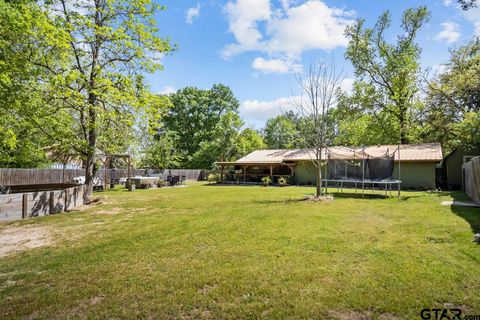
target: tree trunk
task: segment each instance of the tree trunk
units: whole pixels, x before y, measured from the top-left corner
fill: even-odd
[[[408,144],[408,138],[406,132],[406,108],[402,107],[400,107],[399,121],[400,129],[400,138],[401,144]]]
[[[321,154],[318,158],[317,156],[317,174],[316,193],[316,197],[318,197],[322,196],[322,182],[321,163]],[[320,151],[321,153],[321,150]]]
[[[89,102],[89,118],[88,141],[88,148],[86,165],[85,170],[85,184],[87,185],[87,189],[84,196],[84,202],[87,203],[90,201],[93,190],[94,180],[94,172],[96,144],[97,135],[96,128],[96,111],[95,109],[96,97],[94,93],[90,93],[88,98]]]
[[[93,191],[94,171],[94,152],[88,152],[85,169],[85,183],[87,187],[84,194],[84,203],[86,204],[91,201],[91,196]]]
[[[401,118],[400,125],[400,138],[401,144],[408,144],[408,138],[406,134],[405,125],[405,121],[402,119]]]

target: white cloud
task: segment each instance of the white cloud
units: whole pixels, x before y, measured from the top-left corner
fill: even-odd
[[[312,0],[296,7],[291,7],[285,11],[285,16],[278,18],[273,18],[267,26],[267,33],[271,36],[267,46],[269,51],[284,53],[289,56],[299,56],[304,50],[317,49],[329,50],[336,47],[348,45],[344,33],[345,27],[352,23],[351,17],[352,13],[339,9],[328,7],[323,1]]]
[[[445,23],[441,23],[442,29],[443,27],[442,31],[437,34],[436,39],[439,40],[446,40],[447,43],[450,44],[456,41],[457,41],[461,34],[459,31],[460,28],[458,24],[453,22],[443,22]]]
[[[191,24],[193,23],[194,18],[198,17],[200,14],[200,3],[197,3],[196,7],[189,8],[186,13],[186,23]]]
[[[222,56],[225,58],[229,58],[232,56],[245,51],[261,49],[262,34],[258,29],[258,22],[269,20],[271,16],[270,1],[268,0],[237,0],[237,2],[228,2],[225,8],[226,10],[229,22],[229,30],[234,36],[237,42],[237,43],[228,45],[223,49]]]
[[[159,93],[159,94],[164,95],[169,95],[167,94],[175,93],[176,91],[174,87],[172,86],[165,86]]]
[[[433,64],[431,68],[432,71],[434,76],[435,76],[442,73],[446,71],[448,67],[444,64]]]
[[[351,78],[346,78],[344,79],[343,79],[340,85],[343,91],[350,94],[353,90],[353,87],[355,79]]]
[[[249,100],[244,101],[240,106],[240,111],[242,118],[246,120],[247,123],[255,126],[256,127],[262,127],[269,118],[277,116],[287,111],[296,110],[295,103],[294,105],[295,98],[291,97],[283,97],[278,99],[269,101]]]
[[[443,0],[443,4],[446,6],[448,6],[452,5],[452,2],[454,1],[450,0]]]
[[[252,63],[252,67],[257,70],[264,73],[278,73],[276,74],[288,73],[301,72],[303,65],[295,63],[291,61],[280,59],[265,59],[261,57],[256,57]]]
[[[475,35],[480,37],[480,7],[476,7],[463,12],[465,16],[466,19],[472,23],[473,23],[475,30]]]
[[[309,0],[295,6],[297,2],[288,0],[282,0],[279,7],[275,7],[270,0],[237,0],[228,2],[225,9],[229,23],[229,31],[234,35],[236,42],[225,46],[222,52],[222,56],[227,59],[244,52],[253,51],[258,51],[268,55],[268,61],[275,61],[279,64],[279,59],[287,61],[293,66],[295,61],[300,59],[302,52],[315,49],[330,50],[340,46],[346,46],[347,40],[344,35],[345,27],[353,23],[354,12],[327,6],[322,0]],[[267,67],[266,71],[272,69]]]

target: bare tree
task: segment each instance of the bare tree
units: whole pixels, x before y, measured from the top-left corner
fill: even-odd
[[[323,196],[322,183],[322,162],[328,146],[329,126],[329,110],[335,106],[342,91],[340,86],[345,77],[344,70],[338,70],[333,62],[329,63],[325,62],[311,62],[306,72],[297,75],[297,82],[299,87],[300,93],[294,96],[293,100],[301,121],[300,128],[301,142],[308,151],[312,162],[317,170],[316,193],[316,197]]]

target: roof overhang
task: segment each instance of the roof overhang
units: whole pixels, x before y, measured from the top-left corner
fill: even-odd
[[[244,165],[251,166],[272,165],[288,165],[288,163],[286,163],[283,161],[266,161],[262,162],[258,161],[254,161],[250,162],[214,162],[218,165],[224,165],[222,166],[229,165],[233,165],[246,166]]]

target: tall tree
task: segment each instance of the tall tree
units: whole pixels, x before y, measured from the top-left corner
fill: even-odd
[[[441,142],[447,152],[457,147],[470,148],[474,147],[479,148],[478,139],[471,139],[467,137],[473,137],[471,133],[479,130],[477,120],[480,113],[480,39],[476,38],[464,46],[452,51],[450,59],[442,72],[431,80],[425,78],[427,96],[422,128],[422,139]]]
[[[47,41],[36,34],[35,30],[41,29],[47,20],[41,10],[34,2],[29,0],[15,1],[8,1],[0,0],[0,60],[0,167],[34,167],[43,165],[47,162],[46,153],[43,148],[46,141],[40,133],[40,129],[27,119],[36,116],[29,111],[43,102],[43,97],[38,95],[32,88],[37,84],[36,79],[41,70],[28,63],[29,43],[43,43]],[[55,50],[51,50],[50,55],[55,56]]]
[[[265,142],[269,149],[281,149],[300,148],[299,144],[298,129],[299,120],[293,111],[291,111],[267,120],[265,127],[263,131]]]
[[[248,128],[246,128],[240,132],[237,138],[236,145],[236,153],[235,157],[238,158],[242,157],[256,150],[264,149],[267,147],[262,136],[258,131]]]
[[[215,125],[214,130],[210,135],[209,139],[201,142],[198,151],[191,156],[189,163],[191,168],[202,168],[211,169],[215,161],[233,161],[237,156],[237,151],[236,147],[238,142],[238,133],[243,123],[238,114],[230,112],[220,118],[219,122]]]
[[[425,6],[417,9],[409,9],[404,12],[401,25],[402,31],[395,44],[389,44],[386,40],[385,32],[391,26],[391,18],[388,11],[381,15],[374,28],[365,28],[365,20],[359,20],[351,26],[347,27],[345,33],[349,41],[345,57],[352,62],[357,77],[354,95],[359,99],[365,99],[367,94],[370,101],[366,107],[370,113],[377,117],[383,113],[396,120],[399,132],[398,140],[402,143],[409,143],[408,133],[414,107],[416,103],[415,99],[418,91],[418,78],[420,70],[419,58],[421,51],[420,47],[414,42],[420,28],[429,20],[429,13]]]
[[[35,110],[37,117],[50,117],[52,125],[44,132],[57,142],[56,145],[68,152],[77,152],[85,157],[87,193],[87,199],[93,187],[95,155],[104,136],[118,137],[120,133],[132,130],[135,117],[142,111],[159,108],[158,101],[145,87],[142,74],[162,69],[161,57],[172,50],[168,40],[159,38],[153,17],[156,13],[164,8],[151,0],[49,0],[44,2],[45,15],[49,19],[38,31],[50,41],[44,48],[36,43],[31,43],[29,47],[31,54],[27,55],[28,61],[42,71],[37,89],[50,97],[51,103]],[[57,50],[62,61],[52,61],[50,51]],[[106,138],[107,143],[117,143]]]
[[[189,87],[182,89],[170,95],[172,106],[164,120],[164,129],[172,133],[176,150],[182,158],[181,166],[192,168],[210,168],[214,161],[229,158],[233,152],[234,142],[232,138],[243,124],[238,115],[239,103],[229,87],[216,83],[211,89],[205,90]]]
[[[301,142],[305,148],[309,151],[312,163],[316,168],[317,177],[316,186],[316,197],[320,197],[323,195],[322,182],[323,177],[321,172],[322,164],[326,159],[323,158],[327,148],[331,131],[330,110],[337,104],[338,96],[341,92],[341,85],[344,78],[344,71],[338,71],[334,64],[330,65],[326,63],[311,63],[306,73],[297,76],[297,82],[300,89],[300,93],[295,101],[299,116],[304,120],[300,127],[302,131],[300,132]]]

